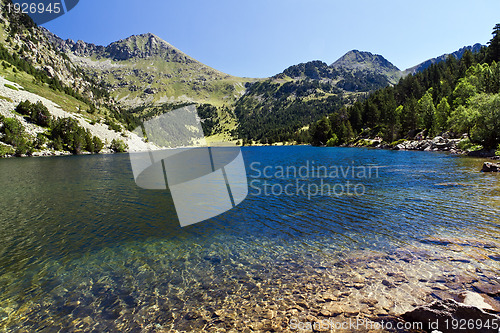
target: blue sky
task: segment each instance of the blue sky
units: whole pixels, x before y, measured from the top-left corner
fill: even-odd
[[[393,0],[389,1],[357,0],[348,1],[318,0],[253,0],[249,1],[229,0],[220,1],[192,0],[144,0],[140,1],[118,0],[80,0],[79,4],[69,13],[44,25],[49,30],[65,39],[69,38],[104,45],[131,35],[152,32],[194,58],[214,68],[233,75],[251,77],[266,77],[279,73],[290,65],[313,60],[321,60],[330,64],[351,49],[356,49],[381,54],[400,69],[408,68],[429,58],[454,51],[463,46],[479,42],[484,44],[490,39],[493,26],[500,21],[500,0],[412,1]]]

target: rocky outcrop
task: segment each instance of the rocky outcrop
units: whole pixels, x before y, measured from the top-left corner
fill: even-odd
[[[475,306],[463,304],[451,299],[447,299],[440,301],[436,301],[428,305],[418,307],[411,311],[407,312],[402,315],[403,319],[408,322],[422,323],[424,330],[429,332],[436,330],[445,333],[450,332],[456,332],[460,331],[460,325],[465,322],[465,331],[471,333],[481,333],[498,332],[498,327],[494,327],[491,323],[497,323],[496,326],[500,321],[500,316],[489,313]],[[474,297],[468,296],[470,301],[474,301]],[[486,323],[489,323],[488,328]]]
[[[432,151],[449,151],[453,153],[458,153],[458,149],[457,145],[460,139],[447,139],[440,136],[431,139],[427,139],[415,141],[406,141],[396,145],[393,149],[396,150],[409,150]]]
[[[105,50],[105,46],[96,45],[91,43],[87,43],[80,40],[76,42],[70,39],[64,40],[42,27],[40,27],[41,32],[42,32],[50,43],[59,51],[65,53],[73,53],[78,56],[84,57],[88,57],[94,55],[103,55]]]
[[[484,172],[500,172],[500,165],[499,163],[485,162],[484,163],[481,171]]]

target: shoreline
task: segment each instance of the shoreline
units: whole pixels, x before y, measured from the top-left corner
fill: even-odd
[[[361,139],[351,144],[343,145],[346,147],[363,147],[390,150],[413,151],[438,152],[447,152],[453,155],[468,157],[473,157],[493,159],[499,159],[500,157],[495,155],[495,150],[487,150],[483,148],[478,150],[463,150],[459,148],[458,144],[464,140],[462,139],[448,139],[438,136],[432,139],[410,140],[400,140],[392,144],[389,144],[377,139]]]
[[[452,155],[463,157],[485,158],[491,160],[500,160],[500,156],[495,156],[495,150],[487,150],[483,149],[470,151],[458,148],[458,144],[463,139],[446,139],[439,136],[432,139],[412,140],[405,140],[395,145],[386,143],[377,139],[360,139],[353,143],[340,145],[334,147],[347,148],[366,148],[401,151],[414,151],[437,152],[446,152]],[[115,152],[110,149],[104,149],[97,153],[93,153],[85,151],[78,154],[74,154],[68,151],[50,150],[35,151],[30,155],[20,155],[22,156],[10,155],[0,156],[0,159],[4,158],[29,157],[53,157],[62,156],[85,155],[102,155],[141,152],[137,150],[127,150],[123,152]],[[287,142],[281,142],[269,145],[261,144],[243,145],[234,145],[241,148],[246,147],[293,146],[307,146],[311,144],[295,144]],[[3,145],[10,147],[12,146],[3,144]],[[166,149],[173,149],[171,148],[163,148]]]

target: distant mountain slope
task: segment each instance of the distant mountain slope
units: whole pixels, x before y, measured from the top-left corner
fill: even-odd
[[[449,54],[444,54],[438,57],[429,59],[417,65],[407,69],[404,72],[405,75],[412,74],[423,71],[424,70],[433,64],[435,64],[446,60],[447,57],[451,55],[457,59],[461,59],[464,53],[468,50],[473,53],[478,52],[481,48],[486,46],[479,43],[477,43],[471,46],[467,46],[463,47],[456,51]]]
[[[330,112],[365,96],[370,92],[386,86],[392,84],[399,73],[398,69],[382,57],[366,52],[352,51],[330,66],[323,62],[317,60],[288,67],[281,73],[269,79],[249,85],[247,92],[236,102],[235,113],[240,123],[238,130],[238,135],[246,139],[253,139],[265,143],[279,141],[298,140],[300,135],[297,131]]]
[[[208,103],[219,106],[226,104],[233,104],[245,91],[244,83],[255,80],[236,77],[223,73],[203,64],[192,58],[155,35],[150,33],[133,36],[113,43],[105,47],[87,43],[81,41],[63,40],[46,30],[45,34],[58,50],[69,55],[73,61],[86,69],[88,74],[99,82],[103,82],[120,104],[130,107],[136,107],[146,105],[159,105],[165,103],[181,103],[185,102]]]

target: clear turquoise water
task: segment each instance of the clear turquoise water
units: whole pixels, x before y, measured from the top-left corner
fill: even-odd
[[[288,301],[300,294],[316,293],[330,278],[339,290],[350,283],[346,263],[362,260],[377,262],[380,267],[396,267],[404,251],[412,253],[415,261],[403,270],[425,263],[432,256],[432,264],[426,268],[429,275],[455,267],[474,275],[476,271],[498,271],[498,247],[500,243],[500,179],[499,175],[479,173],[483,160],[454,157],[440,153],[406,152],[343,148],[298,147],[244,147],[243,151],[250,179],[284,185],[295,182],[293,178],[255,178],[256,174],[250,167],[252,162],[259,162],[261,166],[300,166],[313,162],[318,166],[379,166],[379,178],[347,179],[365,185],[365,195],[317,196],[310,199],[303,195],[286,196],[256,195],[255,188],[241,205],[217,217],[185,228],[179,227],[173,203],[168,191],[142,190],[135,185],[127,154],[0,160],[0,327],[7,331],[129,331],[196,330],[238,325],[247,317],[251,323],[259,316],[248,310],[259,307],[286,311]],[[429,237],[453,238],[454,248],[439,241],[429,241]],[[301,181],[307,184],[320,184],[321,179],[312,177]],[[322,179],[333,184],[346,182],[342,179]],[[479,240],[482,246],[467,246]],[[477,279],[493,278],[487,274]],[[312,283],[311,291],[304,287]]]

